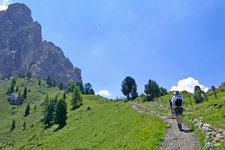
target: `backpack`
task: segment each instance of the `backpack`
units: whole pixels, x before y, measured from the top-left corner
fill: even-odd
[[[177,97],[176,101],[175,99],[175,105],[177,106],[181,106],[182,104],[182,99],[180,97]]]

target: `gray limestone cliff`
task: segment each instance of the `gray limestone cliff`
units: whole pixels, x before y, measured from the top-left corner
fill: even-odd
[[[49,76],[53,78],[58,82],[62,82],[67,83],[71,81],[81,81],[81,70],[73,66],[69,59],[65,57],[63,52],[60,48],[56,46],[51,42],[43,41],[41,31],[41,26],[38,22],[34,22],[31,16],[31,10],[27,6],[23,4],[16,3],[10,5],[6,11],[0,11],[0,76],[16,76],[20,74],[25,75],[29,72],[31,72],[33,76],[43,79],[45,79]]]

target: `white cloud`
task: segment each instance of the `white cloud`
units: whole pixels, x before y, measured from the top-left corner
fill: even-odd
[[[110,97],[111,95],[109,91],[107,90],[101,90],[95,94],[98,95],[105,97]]]
[[[178,85],[177,86],[173,86],[170,90],[171,91],[183,91],[185,90],[191,93],[195,92],[194,91],[194,87],[196,86],[200,86],[201,89],[206,92],[209,90],[207,87],[199,83],[200,82],[192,77],[187,77],[189,78],[183,79],[178,81]]]
[[[7,6],[13,2],[10,0],[0,0],[0,11],[5,10],[9,7]]]

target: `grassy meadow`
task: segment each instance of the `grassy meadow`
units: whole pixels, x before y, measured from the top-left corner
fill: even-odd
[[[57,125],[54,125],[50,128],[45,129],[41,121],[43,108],[42,109],[43,100],[47,93],[50,97],[54,97],[56,95],[63,96],[63,91],[61,91],[57,88],[49,88],[43,80],[40,86],[37,79],[33,79],[30,81],[23,79],[17,79],[17,84],[21,93],[26,85],[28,90],[29,90],[27,98],[21,106],[13,106],[8,103],[6,93],[11,84],[11,80],[6,82],[0,83],[0,117],[1,121],[0,126],[0,149],[4,149],[8,150],[15,149],[60,149],[121,149],[157,149],[162,141],[167,130],[167,126],[161,119],[147,115],[137,113],[137,112],[130,107],[130,103],[110,101],[101,97],[92,95],[83,95],[83,105],[78,109],[72,111],[70,103],[73,94],[67,94],[66,104],[67,102],[67,124],[64,128],[57,130]],[[31,106],[30,115],[24,118],[24,110],[28,102]],[[16,125],[15,129],[11,132],[10,130],[13,119],[15,119]],[[25,130],[23,130],[24,121],[26,125]]]

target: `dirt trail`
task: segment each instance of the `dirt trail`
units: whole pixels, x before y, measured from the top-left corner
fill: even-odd
[[[162,118],[164,121],[170,125],[170,127],[166,135],[165,139],[160,148],[160,150],[199,150],[198,138],[197,137],[194,133],[192,129],[188,128],[184,123],[183,126],[184,131],[179,131],[177,125],[176,120],[171,118],[171,117],[162,116],[158,116],[158,115],[154,113],[148,112],[143,111],[144,105],[135,103],[131,105],[133,109],[137,110],[138,112],[155,116]]]

